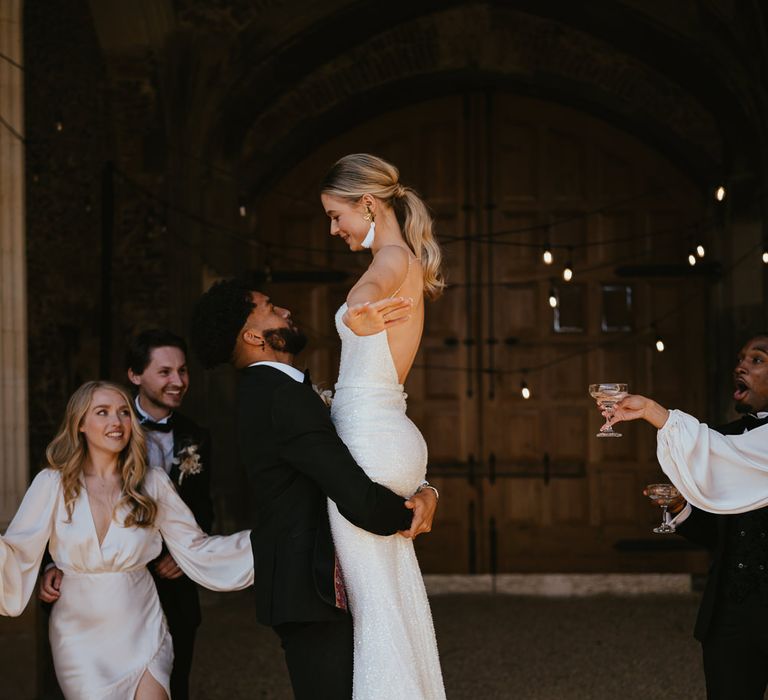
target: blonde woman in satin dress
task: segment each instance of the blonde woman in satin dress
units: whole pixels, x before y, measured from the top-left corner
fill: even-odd
[[[0,540],[0,615],[21,615],[33,591],[46,544],[54,562],[65,574],[50,620],[49,632],[56,674],[65,697],[80,700],[160,700],[170,698],[169,681],[173,655],[171,640],[148,565],[161,552],[161,536],[177,563],[191,579],[213,590],[237,590],[252,585],[254,564],[248,531],[225,537],[204,535],[162,468],[147,468],[144,438],[127,393],[117,385],[106,382],[88,382],[75,391],[68,404],[62,426],[46,452],[48,466],[35,477],[5,535]]]
[[[428,449],[420,432],[407,416],[403,385],[418,351],[424,324],[424,298],[437,298],[444,286],[440,272],[440,251],[432,231],[432,220],[423,201],[413,190],[400,184],[397,167],[368,154],[352,154],[337,161],[321,185],[321,201],[331,221],[330,234],[343,239],[352,251],[370,250],[373,260],[336,314],[336,326],[342,341],[341,364],[331,411],[336,430],[356,461],[371,478],[407,499],[424,484]],[[396,535],[384,537],[361,530],[342,517],[333,502],[329,501],[330,522],[353,617],[354,631],[353,697],[357,700],[441,700],[445,694],[430,609],[412,540]]]

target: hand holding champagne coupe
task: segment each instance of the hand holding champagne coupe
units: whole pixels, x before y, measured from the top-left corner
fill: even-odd
[[[602,411],[608,411],[612,416],[613,406],[627,396],[628,386],[626,383],[602,383],[589,385],[589,393],[597,402]],[[596,435],[598,438],[615,437],[622,437],[622,434],[615,431],[612,428],[607,422]]]
[[[680,498],[680,494],[676,487],[671,484],[665,483],[659,484],[651,484],[646,487],[647,496],[662,508],[662,521],[660,525],[652,530],[655,533],[661,534],[674,533],[676,528],[667,522],[666,518],[668,507],[676,500]]]

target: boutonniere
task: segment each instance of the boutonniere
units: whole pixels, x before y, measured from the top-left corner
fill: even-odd
[[[173,463],[179,465],[179,471],[178,484],[180,487],[185,476],[190,475],[198,474],[202,472],[203,468],[201,457],[198,451],[200,446],[196,444],[191,444],[182,448],[173,459]]]
[[[312,387],[313,389],[318,395],[325,404],[327,408],[331,408],[332,403],[333,399],[333,391],[330,389],[323,389],[318,386],[313,384]]]

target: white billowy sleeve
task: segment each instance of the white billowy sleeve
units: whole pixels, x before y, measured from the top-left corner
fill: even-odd
[[[60,474],[50,469],[44,469],[34,478],[5,534],[0,539],[0,615],[17,616],[23,612],[33,592],[38,577],[40,565],[53,528],[53,520],[61,488]]]
[[[723,435],[680,410],[670,410],[668,419],[657,435],[657,458],[663,470],[689,503],[702,510],[718,514],[735,514],[757,509],[768,505],[768,425],[759,427],[740,435]]]
[[[209,536],[200,529],[191,511],[178,494],[164,470],[152,467],[148,472],[146,480],[148,493],[156,500],[158,507],[156,524],[173,558],[186,575],[201,585],[211,590],[224,591],[240,590],[252,585],[254,580],[254,563],[249,530],[226,536]]]

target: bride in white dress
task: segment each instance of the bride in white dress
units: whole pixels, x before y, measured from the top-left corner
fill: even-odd
[[[160,700],[170,698],[169,679],[173,656],[171,640],[152,577],[146,566],[161,552],[161,535],[181,569],[196,582],[215,590],[239,590],[253,583],[254,563],[248,530],[225,537],[204,535],[163,469],[146,467],[144,438],[127,393],[119,386],[105,382],[87,382],[70,399],[60,431],[46,451],[48,466],[35,477],[0,543],[0,615],[21,615],[33,591],[47,544],[55,565],[64,572],[59,598],[51,613],[49,632],[57,678],[65,697],[80,700]]]
[[[370,249],[374,259],[336,314],[336,324],[342,343],[340,371],[331,410],[335,428],[353,456],[371,479],[407,498],[424,483],[428,449],[420,432],[406,415],[406,397],[402,387],[418,351],[424,324],[424,297],[437,298],[444,287],[440,273],[440,252],[432,232],[432,221],[422,200],[414,191],[401,185],[397,168],[383,160],[363,153],[346,156],[335,164],[321,185],[321,201],[331,221],[330,235],[341,237],[352,250]],[[330,521],[354,623],[354,658],[353,697],[357,700],[428,700],[445,698],[445,694],[429,605],[412,540],[396,535],[385,537],[371,534],[349,523],[329,500]]]

